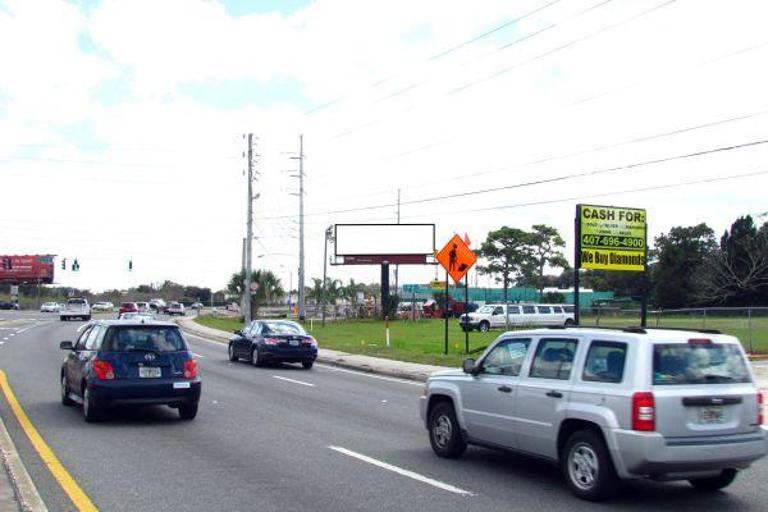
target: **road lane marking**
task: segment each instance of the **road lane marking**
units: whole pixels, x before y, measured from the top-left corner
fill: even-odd
[[[366,372],[347,369],[325,364],[316,364],[325,370],[332,372],[341,372],[355,375],[365,377],[397,383],[423,387],[425,383],[415,381],[379,375]]]
[[[292,379],[276,375],[273,375],[273,378],[289,382],[306,386],[311,387],[315,387],[315,384],[310,383]]]
[[[192,356],[196,358],[203,358],[206,357],[202,355],[194,352],[192,352]]]
[[[403,469],[367,456],[341,447],[333,446],[327,446],[330,449],[348,456],[407,477],[443,490],[457,494],[468,496],[475,496],[475,493],[470,492],[411,471]]]
[[[34,328],[51,323],[49,322],[40,322],[42,323],[37,323],[33,325],[23,329],[18,330],[15,334],[21,334]]]
[[[0,386],[15,416],[34,448],[53,476],[78,510],[82,512],[98,511],[94,504],[62,464],[42,437],[21,406],[9,385],[5,372],[0,369]]]

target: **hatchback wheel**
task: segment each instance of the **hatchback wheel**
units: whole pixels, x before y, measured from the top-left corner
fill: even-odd
[[[561,468],[565,478],[572,492],[580,498],[591,501],[598,501],[605,498],[615,489],[617,478],[608,450],[602,437],[596,432],[585,430],[576,432],[568,439],[561,455]]]
[[[456,458],[463,454],[467,447],[467,443],[462,436],[452,403],[442,402],[434,406],[429,417],[429,433],[430,443],[434,451],[438,456],[448,458]]]
[[[61,401],[63,405],[68,406],[75,404],[69,396],[69,388],[67,383],[66,376],[62,375],[61,384]]]
[[[191,404],[181,405],[178,410],[180,418],[184,420],[191,420],[195,418],[197,414],[198,410],[198,403]]]
[[[689,482],[695,489],[702,491],[716,491],[725,488],[733,482],[738,472],[734,469],[724,469],[719,476],[714,477],[694,479],[690,479]]]
[[[238,360],[234,353],[234,348],[232,343],[230,343],[228,347],[228,352],[229,360],[233,362],[239,361]]]
[[[83,404],[82,406],[83,410],[83,414],[86,422],[91,423],[95,422],[99,420],[99,411],[91,402],[91,393],[86,385],[83,391]]]

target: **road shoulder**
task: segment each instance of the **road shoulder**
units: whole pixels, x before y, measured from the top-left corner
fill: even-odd
[[[12,504],[8,496],[0,498],[0,509],[5,510],[11,510],[15,509],[27,512],[47,512],[47,508],[23,463],[1,417],[0,419],[0,457],[14,493],[14,500]]]

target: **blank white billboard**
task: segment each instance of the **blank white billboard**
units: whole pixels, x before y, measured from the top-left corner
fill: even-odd
[[[337,256],[354,255],[432,255],[435,248],[435,224],[336,224],[335,229],[335,252]]]

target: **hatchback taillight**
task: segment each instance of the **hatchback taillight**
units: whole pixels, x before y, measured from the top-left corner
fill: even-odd
[[[655,402],[653,393],[647,392],[638,392],[633,394],[632,413],[632,429],[639,431],[655,431]]]
[[[97,359],[92,362],[94,372],[96,376],[99,380],[111,380],[115,379],[115,375],[114,370],[112,366],[108,361]]]
[[[764,424],[764,397],[762,391],[758,390],[756,395],[757,405],[757,426]]]
[[[198,374],[198,366],[197,362],[193,359],[188,359],[190,360],[185,361],[184,368],[184,378],[188,379],[192,379],[197,378]]]

